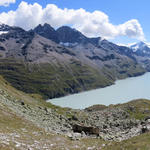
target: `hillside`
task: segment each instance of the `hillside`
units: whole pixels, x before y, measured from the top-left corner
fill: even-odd
[[[97,105],[92,107],[85,110],[74,110],[67,108],[63,108],[57,107],[48,103],[43,100],[37,95],[28,95],[11,87],[10,84],[1,77],[0,78],[0,135],[0,149],[5,150],[5,149],[10,150],[14,148],[19,150],[32,149],[52,149],[60,150],[66,148],[72,150],[77,149],[84,150],[89,149],[116,150],[125,149],[132,150],[137,148],[140,150],[148,150],[150,146],[149,140],[150,136],[149,129],[149,122],[148,118],[150,115],[150,101],[146,100],[139,100],[128,102],[130,103],[115,105],[110,105],[109,107]],[[71,126],[74,124],[80,124],[82,122],[82,126],[83,130],[89,126],[96,127],[96,126],[100,128],[100,133],[98,137],[91,135],[87,133],[77,133],[73,132],[73,128]],[[115,131],[117,131],[118,135],[115,135]],[[105,122],[105,126],[103,126],[103,121]],[[124,138],[128,140],[123,141]],[[109,139],[113,137],[115,139]],[[95,122],[97,125],[95,126]]]
[[[106,40],[102,40],[101,38],[88,38],[78,31],[69,27],[62,27],[55,31],[49,24],[41,25],[30,31],[26,31],[18,27],[12,27],[2,24],[0,27],[0,31],[3,32],[0,36],[0,74],[16,88],[25,92],[30,93],[36,93],[42,95],[44,99],[59,97],[69,94],[76,93],[83,91],[107,86],[113,84],[116,79],[120,79],[128,77],[136,76],[144,74],[148,70],[150,62],[147,58],[145,60],[139,61],[129,48],[125,47],[121,47],[114,44]],[[147,62],[144,65],[143,62]]]

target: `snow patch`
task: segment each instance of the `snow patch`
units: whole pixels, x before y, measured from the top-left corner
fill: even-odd
[[[60,42],[59,44],[64,46],[69,47],[78,45],[77,41],[76,43],[72,43],[66,42],[67,43]]]
[[[133,46],[130,47],[134,50],[132,51],[135,52],[140,48],[139,45],[135,45]]]
[[[150,48],[150,43],[146,43],[147,47]]]
[[[9,33],[7,32],[9,31],[0,31],[0,35],[5,34]]]

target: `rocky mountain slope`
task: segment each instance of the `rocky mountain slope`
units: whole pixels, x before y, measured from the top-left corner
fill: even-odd
[[[0,57],[1,55],[0,62],[0,74],[4,76],[13,86],[26,92],[33,93],[41,93],[44,97],[49,98],[62,96],[68,93],[73,93],[98,87],[108,85],[112,83],[112,81],[106,78],[94,68],[82,63],[76,56],[72,49],[66,48],[52,41],[42,37],[37,34],[33,32],[27,32],[22,29],[14,27],[14,28],[10,30],[7,34],[0,35]]]
[[[96,88],[103,87],[113,84],[116,79],[120,79],[128,77],[140,75],[148,71],[150,61],[148,59],[142,58],[132,52],[129,48],[125,47],[121,47],[101,38],[88,38],[78,31],[69,27],[65,26],[55,30],[47,24],[37,26],[34,30],[26,31],[18,27],[12,27],[5,25],[0,25],[0,31],[3,31],[4,33],[0,35],[0,74],[15,87],[20,90],[24,91],[28,93],[38,93],[42,95],[45,99],[63,96],[72,93],[76,93],[81,91],[88,90]]]
[[[149,129],[150,131],[150,101],[146,100],[140,100],[132,101],[128,103],[124,104],[106,106],[96,105],[91,107],[84,110],[75,110],[67,108],[63,108],[57,107],[48,103],[43,100],[37,95],[28,95],[11,87],[11,85],[1,77],[0,78],[0,137],[0,149],[17,149],[21,150],[30,149],[52,149],[58,150],[67,149],[71,150],[78,149],[82,150],[91,149],[93,150],[98,149],[110,149],[114,150],[123,148],[130,150],[137,148],[141,150],[145,149],[148,150],[150,145],[148,140],[150,136]]]

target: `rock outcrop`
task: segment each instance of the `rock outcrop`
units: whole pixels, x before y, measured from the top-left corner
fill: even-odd
[[[99,128],[96,128],[91,126],[87,126],[76,124],[74,124],[73,127],[73,132],[77,132],[82,133],[83,132],[87,134],[88,135],[92,135],[93,134],[99,136]]]

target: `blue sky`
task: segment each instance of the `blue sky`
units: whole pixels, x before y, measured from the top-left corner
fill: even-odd
[[[82,25],[77,23],[73,24],[75,21],[70,21],[72,26],[78,29],[82,32],[86,34],[88,31],[87,35],[94,36],[104,36],[108,38],[108,39],[117,43],[130,43],[135,42],[138,40],[142,39],[142,33],[140,33],[143,31],[146,41],[150,41],[150,32],[149,28],[150,24],[149,18],[150,10],[149,8],[150,4],[150,0],[119,0],[81,0],[77,1],[73,0],[24,0],[28,5],[30,4],[34,4],[35,2],[42,6],[43,10],[47,5],[48,4],[55,4],[59,9],[60,7],[63,11],[65,9],[63,8],[78,10],[82,8],[87,12],[92,13],[97,10],[98,11],[103,12],[109,19],[109,23],[113,25],[113,27],[123,24],[123,25],[120,30],[120,27],[116,29],[114,27],[114,32],[109,35],[108,33],[101,33],[100,30],[108,30],[101,27],[103,26],[99,26],[100,29],[97,29],[96,34],[93,32],[94,28],[90,33],[88,30],[87,26],[82,27]],[[8,12],[12,10],[15,12],[18,8],[19,4],[23,1],[19,0],[16,0],[16,3],[13,3],[6,7],[2,6],[0,6],[0,14],[4,12]],[[131,35],[131,31],[128,35],[128,30],[126,29],[131,25],[139,30],[138,32],[139,33],[133,33],[133,35]],[[60,23],[56,24],[56,20],[49,18],[49,23],[52,22],[52,25],[57,28],[59,25],[63,25]],[[22,25],[20,19],[20,21],[12,20],[12,24],[17,25]],[[5,16],[0,15],[0,22],[2,20],[5,24],[5,21],[3,21]],[[130,23],[126,24],[124,23],[134,19],[136,20],[130,22]],[[138,24],[136,28],[135,24],[136,24],[140,23],[140,27],[139,28]],[[45,23],[40,20],[39,23]],[[6,22],[7,24],[8,22],[9,25],[8,18]],[[64,24],[68,24],[67,20]],[[89,22],[89,24],[93,25],[93,23]],[[91,17],[96,15],[92,14]],[[141,26],[142,30],[141,32],[140,30]],[[98,17],[95,19],[99,20]],[[0,1],[4,1],[6,0],[2,0]],[[9,18],[13,18],[12,16]],[[67,14],[70,15],[70,13]],[[106,26],[103,27],[106,28]],[[37,20],[36,23],[37,25]],[[99,34],[97,33],[100,32]],[[117,33],[120,32],[122,33]]]

